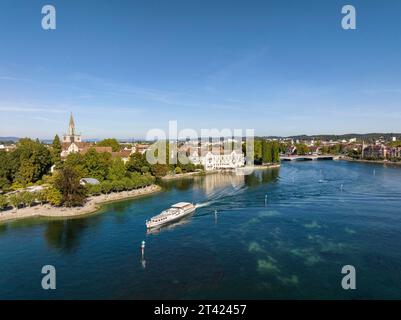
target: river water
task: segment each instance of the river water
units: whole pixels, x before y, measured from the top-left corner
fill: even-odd
[[[258,170],[247,176],[217,174],[164,183],[164,192],[138,199],[107,204],[99,213],[88,217],[68,220],[33,219],[7,223],[0,226],[0,299],[54,299],[65,298],[88,299],[203,299],[207,298],[276,299],[292,298],[301,299],[328,299],[401,298],[401,168],[377,165],[332,161],[309,161],[303,162],[283,163],[280,169]],[[180,222],[154,233],[147,234],[144,221],[180,200],[198,204],[195,214]],[[41,286],[43,265],[53,265],[56,269],[57,289],[45,291]],[[356,290],[344,290],[341,286],[343,265],[353,265],[356,270]],[[140,244],[146,242],[144,260],[141,259]]]

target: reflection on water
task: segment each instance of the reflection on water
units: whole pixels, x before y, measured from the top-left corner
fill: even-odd
[[[48,245],[54,248],[64,251],[69,252],[75,250],[79,245],[79,240],[82,234],[88,226],[89,222],[88,219],[74,219],[72,220],[60,220],[52,221],[48,222],[44,234],[46,240]]]
[[[249,175],[238,175],[233,172],[225,172],[208,174],[204,176],[194,176],[189,178],[178,180],[163,181],[162,184],[163,188],[167,190],[175,189],[183,191],[193,188],[202,190],[207,196],[212,195],[218,190],[231,187],[235,189],[238,189],[245,186],[255,186],[276,181],[278,179],[280,170],[279,168],[271,168],[273,169],[261,170],[255,170]]]

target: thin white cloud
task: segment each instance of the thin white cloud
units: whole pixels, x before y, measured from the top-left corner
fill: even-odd
[[[9,107],[5,106],[0,106],[0,112],[19,112],[26,113],[24,112],[31,113],[41,112],[50,113],[64,113],[68,112],[66,110],[54,109],[39,108],[31,107],[17,107],[11,106]]]

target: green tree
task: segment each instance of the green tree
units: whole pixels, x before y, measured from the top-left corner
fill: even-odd
[[[56,169],[60,169],[62,164],[61,157],[62,148],[59,136],[56,134],[53,140],[51,153],[52,155],[52,159],[53,163],[56,167]]]
[[[109,167],[108,178],[110,180],[119,180],[123,179],[126,175],[126,170],[124,162],[119,158],[114,158],[113,160],[112,158],[110,169]]]
[[[26,138],[19,140],[16,150],[10,153],[9,157],[10,169],[12,178],[12,182],[17,181],[25,185],[39,180],[45,174],[49,171],[52,161],[50,152],[42,143]]]
[[[145,166],[141,167],[141,173],[145,173],[144,174],[149,172],[150,168],[148,166]]]
[[[112,191],[113,187],[112,183],[109,181],[103,181],[101,184],[101,192],[105,194],[109,194]]]
[[[156,177],[161,177],[165,176],[168,172],[169,170],[169,166],[166,164],[153,164],[155,165],[151,165],[151,169],[150,169],[152,174]]]
[[[64,163],[64,166],[67,167],[72,168],[77,171],[78,174],[80,178],[83,178],[88,176],[88,172],[86,168],[85,158],[83,154],[79,153],[72,153],[67,156],[67,157]]]
[[[262,143],[262,162],[265,163],[272,163],[273,161],[272,147],[272,143],[264,140]]]
[[[46,189],[36,192],[36,200],[42,205],[47,201],[46,194]]]
[[[120,150],[121,148],[119,142],[114,138],[107,138],[109,139],[105,139],[97,143],[96,146],[103,147],[111,147],[113,152],[121,151]]]
[[[124,190],[125,190],[125,185],[123,181],[119,180],[116,180],[111,182],[112,186],[112,190],[116,192],[120,192]]]
[[[20,164],[19,170],[17,172],[15,176],[15,181],[19,183],[23,186],[27,186],[26,185],[34,180],[35,172],[36,169],[34,164],[28,159],[23,159]]]
[[[280,143],[276,141],[274,141],[272,145],[272,163],[279,163],[280,161]]]
[[[0,210],[2,210],[6,208],[8,204],[8,198],[5,196],[4,195],[0,195]]]
[[[85,165],[85,169],[89,177],[98,179],[100,181],[104,180],[107,178],[110,165],[111,161],[111,153],[98,153],[93,147],[87,152],[85,153],[84,157]]]
[[[6,178],[4,177],[0,177],[0,191],[8,191],[10,188],[10,181]]]
[[[14,194],[13,193],[10,197],[9,195],[9,203],[13,206],[17,211],[18,209],[21,204],[21,199],[18,193]]]
[[[11,184],[12,179],[10,162],[11,160],[7,151],[1,150],[0,153],[0,190],[8,190]]]
[[[36,198],[35,194],[31,192],[26,191],[19,193],[19,194],[21,201],[22,205],[26,207],[31,207],[34,203],[36,199]]]
[[[309,148],[304,144],[296,144],[296,149],[297,155],[307,155],[309,152]]]
[[[80,180],[78,172],[73,169],[74,168],[66,167],[59,171],[55,179],[54,187],[61,192],[62,198],[62,203],[66,205],[67,207],[80,206],[84,204],[86,197],[86,191],[85,187],[80,184]]]
[[[60,206],[62,203],[62,195],[60,191],[53,187],[48,187],[44,192],[44,196],[47,202],[54,206]]]
[[[102,193],[102,188],[101,184],[91,184],[86,187],[87,189],[87,193],[91,195],[97,195],[101,193]]]
[[[142,167],[149,167],[149,165],[147,161],[146,162],[146,157],[145,155],[138,152],[136,152],[130,156],[130,158],[126,165],[126,169],[131,172],[141,172]]]

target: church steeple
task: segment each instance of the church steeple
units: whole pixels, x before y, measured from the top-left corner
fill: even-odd
[[[69,134],[70,136],[74,136],[75,134],[75,125],[72,113],[72,111],[70,115],[69,126]]]
[[[71,112],[69,121],[69,125],[68,134],[64,134],[63,137],[63,142],[67,143],[82,142],[82,138],[80,134],[76,134],[74,118],[73,117],[72,112]]]

